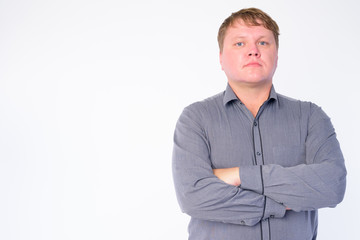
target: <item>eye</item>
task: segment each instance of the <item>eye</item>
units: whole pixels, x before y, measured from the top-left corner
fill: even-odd
[[[243,42],[240,42],[236,43],[236,46],[244,46],[244,43]]]
[[[268,45],[268,43],[264,41],[260,41],[259,44],[260,45],[264,46],[267,45]]]

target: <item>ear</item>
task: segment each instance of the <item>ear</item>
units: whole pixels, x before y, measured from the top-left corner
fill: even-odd
[[[220,50],[219,55],[219,59],[222,71],[223,69],[224,71],[223,66],[222,53]]]

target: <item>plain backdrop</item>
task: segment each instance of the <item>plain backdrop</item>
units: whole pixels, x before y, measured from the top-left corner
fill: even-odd
[[[199,0],[166,1],[56,0],[0,0],[0,239],[45,239],[169,239],[178,240],[187,239],[187,225],[190,218],[181,212],[176,200],[171,173],[172,138],[177,119],[185,106],[225,90],[226,78],[219,65],[217,39],[217,31],[223,20],[233,12],[245,7],[258,7],[271,15],[278,23],[281,30],[278,69],[273,79],[277,92],[294,98],[311,101],[321,106],[332,119],[345,157],[348,171],[347,191],[344,201],[334,209],[321,209],[319,220],[319,240],[356,239],[360,198],[358,184],[360,180],[359,139],[359,82],[360,24],[359,3],[355,0],[251,1],[233,0],[221,1]]]

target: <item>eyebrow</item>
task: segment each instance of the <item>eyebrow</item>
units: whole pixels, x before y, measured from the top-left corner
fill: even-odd
[[[234,38],[245,38],[248,36],[244,35],[238,35],[234,36]],[[258,37],[261,38],[267,37],[269,36],[262,35]]]
[[[233,38],[230,39],[234,40],[247,38],[247,36],[239,35],[238,36],[234,36]],[[265,36],[263,35],[257,38],[258,39],[266,38],[269,36]]]

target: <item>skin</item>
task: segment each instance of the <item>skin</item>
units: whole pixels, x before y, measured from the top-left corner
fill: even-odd
[[[262,104],[268,99],[272,84],[272,79],[277,66],[278,56],[278,51],[273,33],[262,26],[248,26],[242,20],[238,20],[232,26],[228,28],[225,35],[223,48],[220,53],[220,64],[228,79],[228,83],[238,97],[245,105],[255,117]],[[217,169],[213,169],[213,174],[226,183],[238,187],[241,183],[238,166],[233,168]]]
[[[223,47],[220,53],[220,64],[228,79],[229,84],[235,93],[255,117],[261,105],[267,100],[272,84],[272,79],[277,66],[278,56],[278,51],[273,33],[262,26],[248,26],[241,20],[237,20],[232,26],[227,29],[224,40]]]

